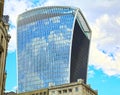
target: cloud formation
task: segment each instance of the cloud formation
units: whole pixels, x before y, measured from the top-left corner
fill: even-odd
[[[120,33],[119,28],[119,22],[118,24],[119,17],[117,16],[110,16],[107,14],[105,14],[100,17],[101,18],[96,19],[95,24],[94,22],[91,26],[93,34],[92,32],[92,39],[90,53],[90,65],[92,65],[97,69],[102,69],[104,73],[110,76],[120,76],[120,53],[119,55],[120,50],[120,46],[119,37]]]
[[[10,42],[9,43],[9,47],[8,48],[9,52],[15,52],[16,50],[16,38],[17,24],[17,19],[18,15],[24,12],[28,9],[31,9],[32,7],[36,7],[40,5],[41,4],[40,1],[36,3],[33,2],[33,0],[6,0],[5,3],[4,11],[5,9],[4,13],[5,15],[9,15],[10,19],[9,20],[10,26],[9,33],[11,36]]]
[[[16,25],[18,13],[19,14],[23,12],[27,9],[28,9],[39,6],[61,5],[74,6],[75,4],[75,7],[80,7],[80,8],[87,19],[88,22],[91,27],[92,31],[92,38],[90,52],[90,59],[89,63],[90,67],[92,65],[97,69],[102,69],[104,73],[110,76],[120,76],[120,53],[119,55],[120,49],[120,44],[119,37],[120,33],[119,29],[120,25],[120,13],[119,11],[120,7],[119,5],[120,1],[118,0],[101,0],[103,1],[95,0],[84,0],[86,1],[78,0],[62,0],[58,1],[54,0],[37,0],[37,3],[34,2],[34,0],[6,0],[5,5],[5,13],[3,14],[8,14],[10,17],[10,24],[11,24],[9,33],[10,33],[12,37],[9,44],[9,52],[17,51],[16,50]]]

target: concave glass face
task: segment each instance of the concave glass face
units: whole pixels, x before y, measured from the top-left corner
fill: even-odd
[[[91,32],[80,10],[67,7],[43,7],[45,8],[40,8],[31,10],[24,13],[19,16],[17,26],[18,24],[17,31],[17,50],[18,72],[18,93],[38,90],[43,88],[47,88],[51,85],[59,85],[72,82],[76,82],[79,78],[85,79],[84,80],[86,84],[87,66],[89,47]]]
[[[33,21],[29,23],[25,23],[23,19],[23,25],[18,26],[17,37],[17,46],[18,66],[18,88],[19,92],[23,92],[40,89],[40,88],[44,88],[48,87],[50,83],[52,83],[56,85],[64,84],[65,83],[69,83],[70,79],[70,67],[69,60],[71,43],[72,33],[72,28],[74,20],[74,15],[71,13],[67,13],[59,16],[55,16],[48,18]]]

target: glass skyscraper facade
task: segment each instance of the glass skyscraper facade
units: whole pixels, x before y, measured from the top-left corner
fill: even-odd
[[[58,85],[77,81],[77,79],[82,78],[86,83],[87,69],[88,57],[89,47],[91,32],[89,27],[86,21],[79,8],[75,8],[59,6],[53,6],[49,7],[45,7],[33,9],[19,15],[17,25],[17,51],[18,73],[18,93],[25,92],[36,90],[43,88],[47,88],[50,84]]]

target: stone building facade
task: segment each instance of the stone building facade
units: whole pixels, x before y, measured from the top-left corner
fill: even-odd
[[[98,92],[97,91],[92,89],[90,86],[90,85],[85,84],[83,80],[82,79],[78,79],[78,82],[76,82],[60,85],[56,86],[52,85],[48,88],[46,89],[39,90],[28,92],[20,93],[17,95],[98,95]]]
[[[4,2],[4,0],[0,0],[0,18],[2,18],[3,14]]]
[[[37,90],[28,92],[20,93],[17,95],[49,95],[49,94],[48,90],[49,91],[46,87],[46,89]]]
[[[10,37],[11,36],[7,34],[9,33],[7,32],[9,28],[8,19],[10,18],[7,16],[3,16],[3,5],[4,7],[3,3],[4,5],[4,0],[0,0],[0,95],[3,95],[5,88],[6,74],[7,74],[5,68],[6,64],[6,60],[7,52],[8,44]]]
[[[84,81],[82,79],[78,79],[78,82],[71,83],[58,86],[53,86],[49,88],[49,95],[97,95],[97,91],[93,90],[90,86],[91,85],[84,84]]]
[[[12,91],[11,92],[7,92],[3,94],[5,95],[16,95],[18,94]]]

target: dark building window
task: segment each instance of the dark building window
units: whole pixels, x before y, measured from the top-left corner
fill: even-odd
[[[72,92],[72,89],[69,89],[69,92]]]
[[[40,94],[41,95],[42,95],[41,91]]]
[[[58,93],[61,94],[61,90],[59,90]]]
[[[44,95],[46,95],[46,92],[44,92]]]
[[[67,93],[67,90],[63,90],[63,93]]]
[[[2,34],[0,43],[2,46],[3,42],[3,36]]]
[[[78,87],[75,87],[75,91],[78,92]]]
[[[0,63],[1,61],[2,51],[1,53],[0,51]]]

